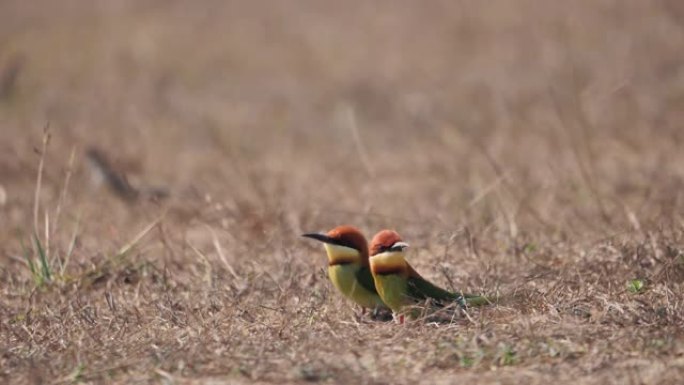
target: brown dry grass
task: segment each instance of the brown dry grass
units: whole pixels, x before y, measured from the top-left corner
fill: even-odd
[[[350,383],[676,383],[684,368],[683,250],[684,118],[684,8],[676,1],[518,1],[270,2],[46,1],[0,2],[0,196],[0,320],[0,380],[5,383]],[[355,318],[355,309],[330,288],[321,248],[298,237],[301,232],[324,230],[341,223],[355,224],[370,234],[383,227],[397,228],[412,245],[411,262],[426,276],[454,288],[507,295],[502,305],[470,310],[450,324],[415,323],[404,326]],[[171,192],[168,200],[122,199],[95,180],[85,154],[94,146],[107,155],[134,186],[163,186]],[[22,241],[33,259],[34,202],[43,124],[50,121],[52,138],[45,155],[37,228],[51,262],[52,280],[37,286],[23,256]],[[627,283],[638,278],[647,283],[643,293],[629,293]]]

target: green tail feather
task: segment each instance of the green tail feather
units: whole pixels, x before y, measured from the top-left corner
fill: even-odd
[[[482,306],[490,304],[497,303],[496,302],[498,298],[491,298],[491,297],[476,295],[466,294],[464,295],[467,306]]]

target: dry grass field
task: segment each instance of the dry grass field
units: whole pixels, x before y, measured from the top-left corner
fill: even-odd
[[[3,0],[0,7],[0,382],[9,384],[84,383],[244,384],[248,383],[437,384],[464,383],[680,384],[684,369],[684,6],[677,0],[479,1],[169,1]],[[340,224],[355,224],[369,236],[383,228],[397,229],[411,245],[410,262],[425,276],[446,287],[504,296],[499,304],[452,313],[449,323],[419,320],[402,325],[372,320],[336,293],[327,278],[323,247],[299,236],[304,232],[324,231]]]

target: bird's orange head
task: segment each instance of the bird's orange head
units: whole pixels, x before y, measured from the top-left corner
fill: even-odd
[[[403,241],[397,232],[392,230],[382,230],[373,237],[370,248],[371,255],[370,260],[371,269],[374,274],[396,274],[409,275],[412,270],[404,258],[404,251],[409,245]]]
[[[352,263],[360,263],[363,265],[368,265],[369,250],[367,241],[363,234],[357,228],[347,225],[342,225],[334,228],[326,233],[311,233],[303,234],[303,236],[323,242],[327,252],[329,265],[336,265]]]
[[[372,239],[370,249],[371,255],[375,255],[390,251],[402,251],[409,245],[401,241],[401,237],[396,231],[392,230],[382,230],[375,235]]]

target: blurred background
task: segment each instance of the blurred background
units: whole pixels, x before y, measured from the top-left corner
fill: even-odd
[[[1,0],[0,5],[0,283],[0,340],[7,341],[0,357],[0,379],[7,383],[160,381],[226,376],[225,383],[338,381],[344,383],[453,383],[455,376],[499,383],[549,383],[563,377],[573,383],[665,383],[681,378],[682,331],[684,137],[684,2],[675,0],[359,1]],[[397,229],[411,246],[409,260],[426,278],[453,290],[503,294],[509,302],[476,310],[441,327],[424,322],[404,328],[361,320],[327,280],[322,247],[299,237],[304,232],[324,231],[344,223],[358,226],[369,236],[383,227]]]
[[[684,7],[677,1],[577,1],[570,4],[542,1],[354,1],[207,1],[192,4],[181,1],[5,1],[0,4],[0,178],[4,196],[0,226],[12,231],[29,223],[43,127],[49,122],[52,138],[47,150],[42,196],[54,208],[68,170],[71,151],[75,156],[68,201],[84,215],[102,216],[123,221],[138,220],[148,209],[136,209],[92,175],[88,153],[94,150],[136,189],[153,188],[184,212],[183,221],[197,216],[192,205],[220,205],[219,218],[283,224],[296,230],[325,228],[345,220],[400,227],[406,223],[431,223],[426,232],[442,227],[493,226],[514,236],[521,230],[551,234],[604,233],[609,229],[638,228],[653,221],[676,220],[684,171],[682,122],[684,107]]]

